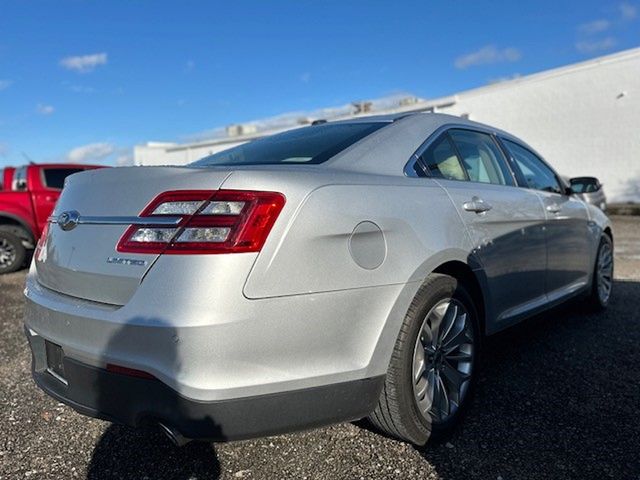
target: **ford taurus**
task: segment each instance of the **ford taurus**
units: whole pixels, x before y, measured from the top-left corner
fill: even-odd
[[[291,130],[208,156],[186,167],[136,167],[93,170],[70,176],[38,246],[27,278],[25,330],[33,353],[33,377],[42,390],[86,415],[131,425],[160,424],[175,439],[234,440],[297,430],[366,417],[385,433],[419,445],[450,430],[465,412],[477,377],[483,338],[573,297],[582,296],[595,308],[606,308],[612,294],[613,242],[610,220],[598,209],[584,203],[534,149],[509,133],[460,118],[428,112],[324,123]]]

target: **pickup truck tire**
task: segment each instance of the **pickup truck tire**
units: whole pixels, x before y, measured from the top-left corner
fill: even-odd
[[[26,251],[22,239],[13,232],[8,230],[7,228],[0,227],[0,275],[16,271],[20,269],[24,264],[26,257]]]

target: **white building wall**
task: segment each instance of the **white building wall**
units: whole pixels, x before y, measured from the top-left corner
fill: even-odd
[[[640,48],[597,59],[463,92],[456,95],[389,110],[371,112],[377,114],[401,111],[424,110],[436,107],[436,111],[456,115],[469,115],[470,119],[498,127],[520,137],[543,155],[562,176],[597,176],[604,184],[609,200],[640,202]],[[253,138],[229,138],[194,144],[151,144],[135,147],[134,158],[137,165],[183,165],[208,155],[241,144]],[[254,138],[276,132],[262,132]]]
[[[469,114],[470,119],[492,125],[520,137],[543,155],[561,175],[572,176],[590,175],[598,177],[603,182],[607,196],[614,201],[640,201],[640,48],[601,59],[523,78],[458,94],[456,104],[438,111],[456,115]]]
[[[213,142],[209,143],[187,145],[151,143],[134,147],[134,163],[137,165],[185,165],[209,155],[246,143],[246,140],[242,141],[218,143]]]

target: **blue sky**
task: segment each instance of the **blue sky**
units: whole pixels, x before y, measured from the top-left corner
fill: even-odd
[[[73,1],[3,1],[0,5],[0,166],[25,163],[25,154],[36,161],[72,160],[112,164],[129,160],[133,145],[151,140],[180,141],[224,124],[258,119],[292,111],[305,111],[406,92],[429,99],[478,86],[497,79],[536,72],[640,45],[640,0],[602,1],[589,0],[517,2],[443,1],[258,1],[252,2],[158,1],[97,2]]]

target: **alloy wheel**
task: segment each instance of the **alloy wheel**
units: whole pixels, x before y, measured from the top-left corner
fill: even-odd
[[[0,238],[0,268],[4,269],[9,267],[15,262],[17,253],[14,245],[4,238]]]
[[[598,297],[601,303],[604,305],[608,302],[611,294],[613,277],[613,255],[611,245],[607,242],[603,242],[600,247],[597,265],[597,287]]]
[[[457,300],[450,298],[441,301],[432,308],[425,317],[414,348],[413,365],[413,392],[418,409],[425,419],[430,420],[434,423],[444,423],[455,414],[462,404],[469,388],[474,358],[474,341],[472,319],[464,305]]]

